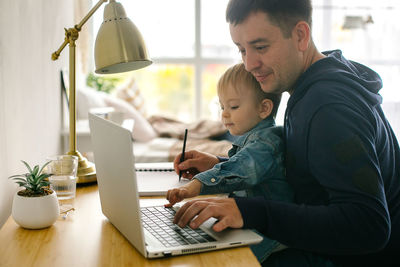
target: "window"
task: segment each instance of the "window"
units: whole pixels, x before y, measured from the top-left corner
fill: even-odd
[[[314,0],[313,31],[314,40],[320,51],[335,49],[341,49],[346,58],[359,62],[366,65],[377,72],[381,77],[383,81],[383,87],[379,92],[383,98],[383,102],[382,106],[386,116],[398,137],[400,134],[400,93],[399,89],[400,79],[400,50],[396,47],[400,40],[400,25],[398,21],[400,6],[400,2],[395,0],[383,0],[379,1],[371,0]]]
[[[148,67],[140,70],[130,72],[122,75],[133,76],[144,97],[148,115],[164,115],[188,122],[202,118],[219,119],[215,109],[216,85],[221,74],[231,65],[240,60],[240,56],[230,38],[229,27],[225,20],[225,11],[228,0],[213,1],[209,0],[149,0],[145,1],[121,1],[128,16],[140,30],[145,40],[149,54],[154,63]],[[94,32],[97,32],[102,20],[101,11],[94,20]]]
[[[134,77],[145,99],[148,115],[164,115],[186,121],[192,121],[203,118],[219,119],[219,108],[216,102],[216,83],[227,67],[242,60],[229,35],[229,27],[225,20],[225,11],[228,0],[148,0],[146,1],[121,1],[129,17],[140,30],[146,42],[153,64],[146,68],[124,74]],[[340,48],[346,58],[365,64],[378,72],[384,80],[384,87],[381,91],[385,101],[400,101],[400,94],[397,87],[400,82],[400,50],[396,49],[396,45],[400,40],[400,25],[397,20],[400,4],[397,0],[352,0],[313,0],[313,35],[317,48],[322,51]],[[289,96],[284,94],[277,117],[277,123],[282,124],[286,102]],[[96,12],[93,31],[96,33],[101,22],[102,12]]]
[[[314,0],[313,33],[315,42],[317,46],[321,51],[334,49],[341,49],[346,58],[359,62],[366,65],[379,73],[383,80],[384,86],[380,93],[384,96],[384,101],[396,101],[400,102],[400,94],[397,87],[400,82],[400,50],[396,48],[400,40],[400,26],[397,21],[399,13],[400,5],[399,1],[385,0],[378,1],[370,0],[354,0],[350,1],[342,0]]]

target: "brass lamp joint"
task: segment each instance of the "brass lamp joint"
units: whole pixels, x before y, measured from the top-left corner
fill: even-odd
[[[78,39],[79,35],[79,31],[75,28],[68,28],[70,29],[65,29],[66,40],[68,40],[70,46],[75,46],[75,41]]]

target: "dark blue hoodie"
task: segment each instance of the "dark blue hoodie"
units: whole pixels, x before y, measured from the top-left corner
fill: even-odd
[[[269,237],[291,247],[323,254],[335,261],[345,263],[366,261],[370,263],[378,257],[381,264],[383,255],[400,250],[400,149],[395,136],[381,109],[382,98],[378,93],[383,84],[377,73],[358,63],[346,60],[338,50],[324,53],[327,57],[316,62],[301,75],[288,102],[285,119],[286,161],[286,176],[295,193],[295,204],[275,202],[259,199],[240,199],[236,200],[244,218],[245,227],[255,228]]]

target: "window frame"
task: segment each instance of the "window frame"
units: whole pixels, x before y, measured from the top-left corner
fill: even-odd
[[[225,64],[230,65],[235,63],[238,60],[234,58],[227,58],[221,57],[217,58],[209,57],[206,58],[202,56],[202,49],[201,26],[201,0],[194,0],[195,2],[194,8],[195,28],[195,40],[194,45],[195,49],[194,57],[186,57],[182,58],[178,57],[152,57],[153,64],[188,64],[193,65],[194,69],[194,88],[193,101],[194,105],[192,110],[194,119],[197,120],[201,118],[202,114],[202,85],[203,87],[202,77],[203,71],[206,65],[211,64]]]

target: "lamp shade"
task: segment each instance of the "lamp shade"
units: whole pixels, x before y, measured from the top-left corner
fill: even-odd
[[[126,15],[124,7],[119,3],[112,0],[104,7],[104,19],[101,25],[95,41],[95,57],[96,73],[103,74],[119,73],[139,69],[149,65],[153,62],[149,58],[145,44],[140,32],[130,19]]]

